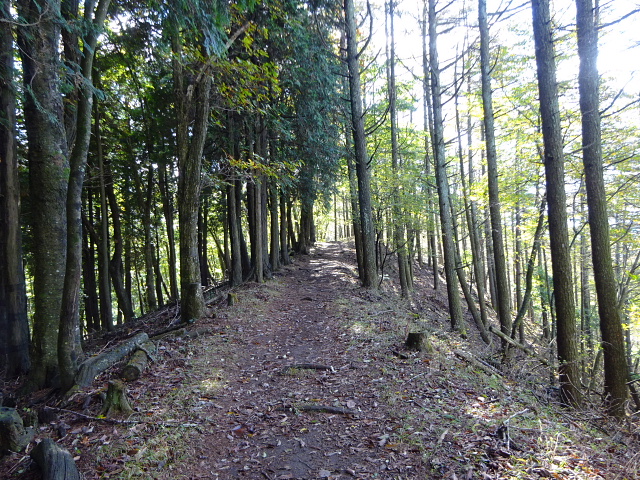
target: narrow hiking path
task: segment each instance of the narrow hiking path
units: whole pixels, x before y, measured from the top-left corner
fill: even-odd
[[[472,328],[466,340],[450,332],[444,291],[434,292],[428,283],[429,274],[416,268],[416,289],[411,303],[401,299],[388,281],[380,291],[370,292],[359,287],[353,251],[342,243],[319,244],[309,256],[301,256],[264,284],[249,283],[234,290],[238,302],[231,307],[224,302],[211,306],[210,315],[179,336],[170,336],[158,341],[154,361],[140,379],[126,385],[135,413],[127,418],[105,419],[101,414],[106,381],[118,375],[120,364],[97,378],[92,389],[78,393],[56,416],[41,420],[38,437],[52,437],[72,453],[85,479],[267,479],[271,480],[352,479],[410,480],[435,479],[640,479],[640,436],[637,424],[615,425],[589,412],[565,412],[546,394],[548,371],[534,359],[519,354],[507,372],[474,365],[462,357],[490,360],[496,351],[480,342]],[[102,338],[102,350],[139,331],[163,330],[178,315],[173,307],[123,327],[117,337]],[[24,453],[0,458],[0,479],[33,480],[41,478]],[[409,330],[425,331],[429,344],[424,352],[406,352],[402,345]]]
[[[359,288],[353,265],[345,263],[347,253],[340,244],[327,244],[307,257],[300,258],[273,282],[238,292],[239,303],[213,321],[229,332],[222,339],[224,346],[221,350],[214,337],[203,340],[202,348],[210,353],[203,355],[214,376],[202,379],[202,386],[194,385],[194,395],[199,396],[195,409],[210,422],[211,427],[190,437],[189,461],[177,461],[165,478],[247,478],[290,479],[340,478],[425,478],[426,474],[419,447],[406,445],[392,445],[389,439],[395,428],[390,407],[383,397],[384,374],[376,362],[375,351],[368,351],[366,337],[358,338],[370,325],[350,324],[343,311],[359,304],[362,309],[371,302],[361,297],[369,295]]]

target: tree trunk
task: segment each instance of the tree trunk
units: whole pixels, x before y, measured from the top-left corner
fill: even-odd
[[[438,291],[439,283],[438,259],[437,248],[438,244],[437,239],[437,222],[433,200],[433,192],[431,175],[431,165],[432,161],[429,153],[433,147],[429,145],[429,137],[433,138],[433,110],[431,106],[431,101],[429,63],[429,53],[427,41],[428,27],[428,5],[425,0],[423,7],[422,29],[423,77],[423,105],[424,113],[423,124],[425,132],[430,132],[424,137],[425,155],[424,163],[426,179],[427,213],[428,223],[427,228],[427,232],[429,256],[429,262],[432,270],[433,278],[433,289]]]
[[[363,287],[368,288],[377,288],[377,272],[375,258],[375,234],[372,214],[370,176],[365,134],[363,108],[362,104],[360,70],[354,0],[344,0],[345,21],[347,42],[347,62],[349,78],[352,132],[354,138],[356,171],[358,182],[358,188],[360,215],[360,225],[362,230],[363,264]]]
[[[60,317],[60,327],[58,341],[58,358],[62,391],[66,390],[73,385],[78,358],[81,353],[79,319],[81,279],[82,269],[82,220],[81,216],[82,194],[91,134],[91,124],[93,105],[92,69],[98,37],[105,21],[110,0],[100,0],[94,13],[91,8],[84,12],[84,21],[87,34],[83,39],[83,53],[79,72],[82,77],[78,91],[76,132],[69,163],[70,171],[66,202],[67,246],[66,265]],[[90,3],[85,7],[94,6]]]
[[[109,217],[108,202],[106,186],[106,176],[102,146],[102,138],[100,124],[101,119],[100,114],[100,110],[96,104],[94,116],[94,131],[96,146],[96,154],[98,165],[99,174],[100,212],[100,233],[98,253],[99,257],[98,261],[99,283],[98,287],[100,308],[100,323],[96,327],[97,330],[100,324],[110,326],[113,322],[113,310],[111,294],[111,278],[109,266],[109,256],[110,250],[109,233]]]
[[[545,172],[547,189],[548,214],[554,294],[556,309],[558,359],[559,365],[561,397],[565,403],[578,407],[582,402],[580,384],[574,301],[569,238],[567,223],[563,149],[552,33],[548,0],[532,0],[533,23],[543,136]]]
[[[59,372],[58,367],[57,342],[61,310],[67,247],[67,229],[66,204],[69,181],[69,164],[63,113],[63,100],[60,94],[60,53],[58,49],[60,42],[60,0],[50,0],[44,10],[33,0],[19,0],[17,4],[18,13],[25,23],[17,30],[22,62],[25,93],[24,113],[29,149],[28,153],[31,219],[33,230],[33,329],[32,362],[29,379],[29,388],[37,389],[52,385]]]
[[[399,155],[396,99],[397,95],[395,73],[395,46],[394,23],[394,0],[388,1],[389,17],[389,60],[388,82],[389,112],[391,123],[391,160],[393,184],[391,196],[393,216],[393,244],[397,254],[399,278],[401,289],[401,294],[404,298],[409,296],[410,286],[409,270],[407,256],[407,251],[404,231],[405,227],[402,214],[399,172]]]
[[[167,166],[162,163],[159,167],[159,189],[161,194],[163,211],[168,244],[168,259],[170,295],[170,300],[177,300],[179,297],[179,293],[177,275],[177,259],[175,241],[174,218],[174,208],[172,199],[172,195],[169,188],[166,171]]]
[[[505,250],[503,239],[499,192],[497,161],[497,153],[495,143],[494,118],[490,75],[491,63],[489,52],[489,32],[486,8],[486,0],[479,0],[478,4],[479,12],[480,44],[482,91],[485,133],[485,141],[490,215],[496,283],[497,305],[497,311],[501,327],[501,331],[507,335],[511,334],[511,320],[509,287],[508,283]],[[503,342],[503,350],[507,345]]]
[[[435,165],[442,235],[443,250],[451,326],[453,330],[464,333],[464,323],[456,274],[455,251],[451,213],[451,203],[447,173],[444,136],[439,64],[438,59],[436,25],[437,27],[435,0],[429,0],[429,12],[428,16],[430,73],[433,116],[433,135],[432,142]]]
[[[229,186],[227,188],[227,215],[229,227],[229,231],[231,252],[231,268],[229,273],[231,286],[239,286],[242,282],[241,248],[238,227],[238,216],[236,211],[238,207],[236,203],[235,182],[231,181]]]
[[[282,265],[289,265],[291,262],[289,254],[288,232],[289,228],[287,210],[287,204],[284,192],[281,191],[279,198],[280,208],[280,246]]]
[[[592,0],[576,0],[577,16],[578,49],[580,60],[579,82],[580,106],[582,117],[582,143],[587,195],[589,224],[591,237],[592,257],[600,323],[604,361],[604,379],[607,411],[614,416],[622,418],[625,414],[625,403],[627,396],[628,367],[625,358],[625,351],[621,315],[617,302],[617,289],[611,257],[609,229],[609,219],[607,211],[607,195],[604,184],[599,109],[599,76],[597,68],[598,36],[595,20],[595,12]]]
[[[20,228],[20,198],[15,136],[15,113],[16,103],[14,79],[14,54],[12,24],[10,9],[10,2],[4,2],[0,7],[0,239],[0,332],[4,332],[0,338],[0,376],[11,378],[24,374],[28,371],[30,363],[29,352],[29,328],[27,314],[26,289],[22,257],[22,240]]]
[[[178,32],[173,32],[172,47],[174,51],[173,70],[174,85],[176,96],[177,126],[178,190],[181,312],[181,318],[183,322],[200,319],[204,314],[205,305],[201,284],[198,248],[198,215],[200,203],[201,181],[201,165],[210,112],[209,104],[212,80],[205,63],[198,66],[197,76],[187,89],[184,85],[185,77],[181,59],[182,47]],[[194,117],[190,119],[189,110],[194,109]]]

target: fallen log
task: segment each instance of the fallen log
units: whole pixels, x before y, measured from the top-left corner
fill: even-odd
[[[493,326],[489,326],[489,331],[495,335],[506,341],[508,343],[520,349],[529,355],[533,357],[546,366],[550,366],[549,361],[540,355],[532,349],[518,342],[510,337],[499,330],[495,329]]]
[[[465,352],[461,350],[455,350],[454,353],[455,355],[469,363],[475,367],[483,371],[489,375],[493,375],[502,376],[501,372],[493,367],[489,365],[484,363],[480,360],[475,358],[471,353]]]
[[[80,480],[80,475],[73,458],[69,451],[61,447],[51,439],[45,438],[31,451],[31,456],[39,466],[43,473],[42,480]]]
[[[129,354],[141,344],[149,340],[147,333],[139,333],[112,349],[103,353],[90,358],[85,361],[80,365],[76,378],[76,384],[81,387],[87,387],[94,381],[95,377],[120,360]]]
[[[138,346],[129,360],[123,368],[121,372],[121,377],[127,381],[134,381],[138,379],[146,368],[150,360],[153,360],[153,356],[156,352],[157,348],[156,343],[149,341]]]

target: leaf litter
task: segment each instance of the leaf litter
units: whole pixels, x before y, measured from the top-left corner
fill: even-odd
[[[417,288],[410,302],[400,300],[394,284],[387,280],[380,291],[370,292],[358,287],[353,250],[343,243],[320,244],[309,256],[299,257],[264,284],[249,283],[235,290],[240,302],[231,307],[218,303],[197,327],[208,327],[206,336],[168,338],[160,342],[155,361],[139,380],[126,385],[136,413],[114,424],[98,416],[106,383],[117,369],[98,377],[95,390],[78,395],[54,420],[40,427],[40,436],[55,436],[61,425],[67,425],[58,441],[72,452],[85,479],[119,478],[188,479],[509,479],[514,478],[638,479],[638,424],[616,425],[587,412],[573,413],[560,409],[544,392],[545,372],[529,358],[518,358],[518,369],[491,376],[458,358],[453,352],[459,348],[484,359],[496,354],[497,346],[485,347],[472,331],[468,340],[449,332],[445,291],[433,292],[426,269],[415,268]],[[428,353],[402,351],[407,332],[415,327],[427,333],[433,350]],[[7,464],[8,478],[40,478],[33,468],[11,468],[11,461],[28,466],[17,454],[1,460],[0,473]]]

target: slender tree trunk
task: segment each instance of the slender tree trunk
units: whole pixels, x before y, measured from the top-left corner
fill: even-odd
[[[154,255],[155,246],[153,237],[152,212],[154,196],[153,194],[154,186],[154,166],[149,164],[147,174],[146,191],[140,193],[146,194],[144,197],[144,211],[142,220],[144,233],[144,242],[143,246],[144,256],[145,278],[145,295],[148,311],[153,311],[157,309],[158,305],[155,288]]]
[[[176,301],[179,297],[177,274],[177,260],[175,240],[174,217],[174,207],[172,197],[167,179],[167,172],[166,174],[167,165],[161,163],[158,170],[159,184],[159,189],[161,194],[163,211],[168,245],[168,256],[167,260],[169,271],[169,286],[170,292],[169,296],[172,301]]]
[[[282,264],[286,266],[290,264],[291,262],[289,254],[288,232],[289,228],[287,210],[287,206],[284,192],[280,192],[279,198],[280,208],[280,247]]]
[[[229,231],[231,252],[231,257],[230,282],[232,286],[236,286],[242,284],[242,275],[241,248],[238,227],[238,216],[236,211],[238,207],[236,203],[235,182],[232,182],[227,188],[227,215],[229,227]]]
[[[433,135],[432,142],[434,155],[442,234],[443,251],[451,325],[452,329],[461,333],[464,333],[464,322],[456,274],[454,234],[451,213],[451,201],[446,166],[445,144],[444,139],[440,76],[437,46],[437,35],[436,30],[437,24],[435,0],[428,0],[429,4],[429,56],[433,117]]]
[[[275,272],[280,269],[280,248],[279,239],[280,235],[278,219],[278,197],[277,186],[274,182],[270,182],[268,186],[269,192],[269,207],[270,229],[270,260],[271,270]]]
[[[29,328],[27,314],[26,291],[24,272],[22,261],[22,241],[20,227],[20,198],[15,133],[16,92],[14,82],[14,49],[10,2],[4,2],[0,7],[0,333],[0,366],[0,377],[11,378],[27,373],[30,365],[29,350]]]
[[[362,280],[364,288],[377,288],[377,272],[375,258],[375,233],[372,214],[370,178],[364,124],[364,116],[362,104],[360,70],[357,36],[357,28],[355,18],[355,9],[354,0],[344,0],[345,21],[347,42],[347,62],[349,77],[352,129],[355,149],[355,160],[358,183],[358,190],[360,214],[360,226],[362,230],[363,270],[363,276]]]
[[[431,102],[428,44],[427,45],[428,22],[428,4],[424,0],[423,10],[422,27],[423,79],[423,104],[424,114],[423,123],[425,132],[429,132],[429,135],[425,135],[424,143],[425,145],[425,157],[424,161],[425,165],[427,208],[427,217],[428,221],[427,232],[429,255],[429,262],[432,269],[434,290],[438,290],[439,284],[439,280],[437,246],[438,245],[436,233],[437,229],[437,223],[433,198],[433,190],[431,182],[431,159],[429,153],[433,147],[429,145],[429,137],[433,138],[433,124]]]
[[[622,418],[625,414],[625,403],[627,396],[628,367],[626,363],[621,313],[617,303],[617,288],[611,258],[610,242],[607,207],[607,196],[604,184],[599,109],[599,76],[597,68],[598,36],[595,20],[596,13],[592,0],[576,0],[577,16],[578,50],[580,59],[579,85],[582,120],[582,142],[592,251],[592,257],[598,305],[604,362],[604,379],[607,411],[614,416]]]
[[[495,143],[494,118],[490,75],[491,63],[489,53],[489,32],[486,8],[486,0],[479,0],[478,4],[479,14],[482,96],[484,116],[485,136],[485,144],[487,159],[487,171],[489,198],[489,204],[495,273],[496,278],[497,310],[502,333],[510,336],[511,328],[510,298],[506,262],[506,254],[503,239],[499,192],[497,160],[497,153]],[[507,349],[507,343],[503,340],[503,349]]]
[[[109,240],[109,217],[108,200],[106,190],[106,175],[104,163],[104,158],[102,146],[102,138],[100,124],[101,119],[100,114],[100,109],[96,106],[94,109],[94,130],[99,177],[100,209],[100,235],[99,239],[100,245],[98,249],[98,263],[99,281],[98,286],[100,310],[100,323],[96,326],[96,330],[102,325],[109,325],[113,323],[113,308],[111,296],[111,282],[109,264],[110,243]]]
[[[582,404],[582,396],[579,387],[580,383],[573,286],[566,208],[566,196],[564,186],[564,167],[563,148],[552,33],[549,6],[549,0],[532,0],[533,23],[534,33],[544,148],[544,157],[547,192],[549,229],[557,328],[557,341],[561,396],[563,401],[576,407]]]
[[[404,221],[402,217],[399,171],[399,155],[396,99],[397,95],[395,73],[395,45],[394,22],[394,0],[388,1],[389,49],[388,91],[389,101],[389,113],[391,120],[391,153],[393,185],[391,195],[393,215],[393,242],[397,255],[399,277],[401,289],[401,294],[404,298],[409,296],[410,285],[408,268],[407,251],[404,230]]]

